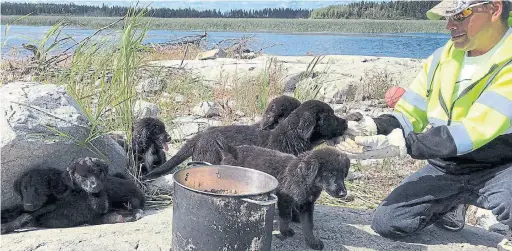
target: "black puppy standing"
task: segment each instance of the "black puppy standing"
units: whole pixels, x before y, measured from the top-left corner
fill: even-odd
[[[240,146],[234,147],[227,144],[222,139],[215,141],[222,150],[223,158],[220,164],[239,166],[259,170],[274,176],[279,182],[276,192],[278,199],[278,209],[280,218],[279,225],[281,235],[285,237],[293,236],[294,232],[289,226],[292,216],[292,211],[295,207],[298,211],[306,244],[313,249],[319,250],[323,249],[323,242],[314,235],[313,231],[314,225],[313,220],[314,204],[324,189],[331,197],[342,198],[346,196],[347,192],[344,184],[351,162],[345,154],[332,147],[328,147],[302,153],[296,156],[269,149],[256,146]]]
[[[201,161],[208,162],[212,164],[219,164],[222,158],[220,150],[215,141],[219,136],[232,146],[247,145],[253,145],[268,148],[295,155],[312,149],[314,142],[343,135],[347,127],[347,122],[342,118],[336,116],[333,109],[327,104],[321,101],[315,100],[309,100],[304,102],[276,126],[274,130],[265,130],[249,125],[245,126],[241,125],[237,125],[218,127],[213,128],[196,135],[191,139],[186,142],[176,155],[162,165],[143,177],[145,179],[149,179],[156,178],[169,173],[177,166],[191,156],[193,161]]]

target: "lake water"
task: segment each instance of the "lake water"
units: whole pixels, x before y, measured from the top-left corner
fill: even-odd
[[[421,58],[426,58],[437,48],[445,44],[449,38],[449,34],[411,33],[388,33],[384,34],[352,33],[256,33],[230,32],[208,32],[208,43],[210,47],[225,39],[238,39],[242,37],[252,37],[251,50],[257,50],[271,46],[263,51],[267,54],[291,56],[305,55],[309,53],[316,55],[326,54],[337,55],[356,55],[375,56]],[[2,24],[1,29],[2,57],[13,47],[20,48],[22,43],[29,43],[44,36],[51,27],[47,26],[11,26],[8,31],[7,36],[4,35],[6,27]],[[203,34],[201,32],[189,32],[165,30],[150,30],[146,36],[145,43],[162,43],[186,36]],[[78,28],[65,28],[60,35],[68,34],[78,41],[94,33],[97,30]],[[22,53],[28,52],[21,49]]]

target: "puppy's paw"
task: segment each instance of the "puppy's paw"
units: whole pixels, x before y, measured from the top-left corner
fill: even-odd
[[[0,228],[0,234],[5,234],[9,232],[9,230],[3,223]]]
[[[312,239],[306,239],[306,243],[311,249],[318,250],[322,250],[324,248],[324,244],[323,243],[320,239],[316,238]]]
[[[16,221],[18,221],[20,226],[25,224],[33,219],[33,217],[29,214],[25,214],[27,213],[23,214],[16,219]]]
[[[137,209],[135,210],[134,211],[134,221],[136,221],[142,218],[144,213],[142,209]]]
[[[281,231],[280,231],[282,236],[285,237],[291,237],[295,235],[295,233],[293,229],[289,228],[289,229]]]

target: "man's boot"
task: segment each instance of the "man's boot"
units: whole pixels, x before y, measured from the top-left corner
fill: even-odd
[[[464,228],[465,224],[465,218],[466,212],[469,206],[469,205],[465,204],[461,204],[446,214],[440,219],[433,224],[438,227],[449,231],[456,232],[460,231]]]
[[[512,229],[509,229],[508,233],[505,237],[498,245],[498,251],[512,251]]]

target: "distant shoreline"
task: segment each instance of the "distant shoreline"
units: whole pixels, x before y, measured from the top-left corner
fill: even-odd
[[[250,32],[259,33],[263,32],[272,33],[286,33],[295,34],[299,33],[324,35],[325,34],[348,33],[354,33],[355,35],[363,33],[446,33],[445,25],[445,21],[415,20],[381,20],[359,19],[253,19],[231,18],[144,18],[151,22],[151,29],[160,30],[191,31],[203,31],[210,32],[219,31]],[[51,26],[65,18],[69,27],[73,27],[97,29],[106,26],[115,21],[120,19],[120,17],[90,17],[68,16],[30,16],[18,21],[13,25],[44,26]],[[2,16],[1,21],[2,25],[10,24],[22,16]]]

